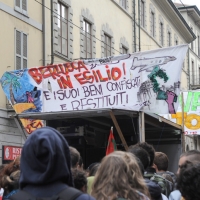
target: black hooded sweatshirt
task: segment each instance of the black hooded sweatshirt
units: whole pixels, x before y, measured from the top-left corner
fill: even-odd
[[[20,189],[28,192],[36,197],[50,197],[60,192],[69,186],[73,186],[73,183],[71,171],[71,161],[69,148],[68,144],[66,140],[58,131],[53,128],[49,127],[45,127],[38,129],[31,134],[26,141],[22,150],[21,161],[20,165],[21,173],[19,184],[20,184]],[[95,199],[86,194],[81,194],[76,200],[93,200]]]

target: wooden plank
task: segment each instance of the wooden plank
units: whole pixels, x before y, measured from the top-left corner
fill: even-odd
[[[145,142],[145,133],[144,118],[144,112],[139,112],[139,136],[140,142]]]
[[[117,131],[119,136],[126,151],[128,150],[128,146],[126,142],[122,132],[117,121],[115,116],[112,111],[110,111],[110,115],[113,122]]]
[[[19,118],[14,118],[14,120],[22,136],[24,141],[26,141],[27,137],[25,130],[24,131],[23,126]]]
[[[182,128],[182,126],[170,121],[171,120],[168,120],[161,116],[159,116],[159,120],[160,122],[164,122],[179,129],[180,131]]]
[[[0,132],[10,134],[17,135],[21,135],[19,129],[17,127],[13,127],[0,125]]]
[[[2,144],[6,142],[17,144],[22,144],[22,136],[17,136],[13,135],[3,134],[1,132],[0,136],[0,140]]]
[[[182,153],[186,152],[185,151],[185,139],[184,128],[184,124],[185,120],[184,119],[184,99],[183,92],[181,92],[182,106],[181,104],[182,112]]]
[[[162,124],[158,121],[158,119],[146,114],[145,117],[145,123],[150,125],[159,129],[162,128]],[[140,115],[140,112],[139,113]]]
[[[7,110],[1,109],[0,110],[0,116],[3,118],[9,118],[7,112]]]
[[[16,122],[15,124],[14,119],[10,119],[0,118],[0,125],[8,126],[13,127],[17,127]]]

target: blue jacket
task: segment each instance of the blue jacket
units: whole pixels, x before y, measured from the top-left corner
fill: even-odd
[[[171,192],[169,198],[169,200],[181,200],[181,194],[179,190],[174,190],[176,191]]]

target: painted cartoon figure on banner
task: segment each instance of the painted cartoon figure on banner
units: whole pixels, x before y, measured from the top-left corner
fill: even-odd
[[[176,60],[177,59],[173,56],[167,56],[163,57],[158,57],[154,58],[142,59],[138,60],[138,58],[134,58],[133,63],[131,70],[135,70],[135,69],[139,68],[139,72],[145,71],[150,73],[148,75],[149,80],[141,83],[141,85],[137,94],[138,100],[140,102],[149,102],[149,100],[152,96],[152,92],[156,94],[156,99],[159,100],[165,100],[168,105],[168,109],[170,114],[174,114],[175,113],[174,102],[177,102],[177,98],[176,89],[181,87],[180,86],[180,82],[179,81],[174,83],[174,86],[167,88],[163,85],[161,87],[159,83],[156,78],[163,79],[164,83],[166,83],[169,79],[169,78],[164,69],[160,68],[160,65],[163,65],[168,63],[168,62]]]
[[[41,93],[41,91],[37,89],[38,88],[34,86],[29,83],[28,78],[27,76],[23,76],[26,74],[24,69],[19,71],[7,72],[5,72],[1,80],[2,84],[2,87],[8,99],[16,112],[17,113],[36,112],[40,112],[41,110],[42,103],[40,99]],[[24,127],[29,134],[33,132],[35,129],[43,126],[43,122],[41,120],[21,119],[21,121]]]

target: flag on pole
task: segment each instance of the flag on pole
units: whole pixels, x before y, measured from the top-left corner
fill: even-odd
[[[116,150],[117,150],[116,144],[113,133],[113,127],[111,127],[110,133],[108,141],[108,143],[106,151],[106,155],[107,155],[115,151]]]

